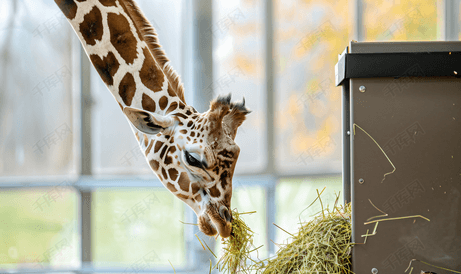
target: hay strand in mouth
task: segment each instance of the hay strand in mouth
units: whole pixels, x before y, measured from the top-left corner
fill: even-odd
[[[252,262],[256,264],[260,263],[255,261],[249,255],[261,247],[254,248],[253,239],[254,232],[248,227],[241,217],[241,215],[255,213],[255,212],[238,213],[238,212],[235,208],[232,212],[232,234],[227,238],[223,239],[223,249],[224,253],[217,263],[217,266],[219,270],[229,274],[238,273],[250,273],[252,266],[248,263]]]

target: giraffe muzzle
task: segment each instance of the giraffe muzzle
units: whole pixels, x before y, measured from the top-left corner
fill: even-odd
[[[209,225],[215,227],[216,231],[221,237],[226,238],[231,235],[232,227],[231,221],[232,217],[229,211],[225,206],[221,205],[218,210],[215,205],[209,204],[205,214],[208,216],[211,222]],[[209,226],[204,230],[209,231],[213,231]],[[203,222],[199,227],[203,226]],[[201,229],[204,233],[206,232]]]

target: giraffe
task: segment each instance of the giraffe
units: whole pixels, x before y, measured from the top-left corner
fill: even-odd
[[[211,102],[209,110],[200,114],[191,106],[186,104],[184,96],[184,88],[178,75],[174,70],[160,45],[155,31],[134,0],[54,0],[67,18],[78,37],[90,60],[127,118],[151,169],[168,190],[193,209],[197,216],[199,229],[206,235],[214,236],[229,237],[232,231],[232,215],[230,210],[232,193],[232,178],[240,150],[234,141],[238,128],[243,122],[250,111],[246,108],[244,99],[239,102],[231,102],[231,95],[221,96]]]

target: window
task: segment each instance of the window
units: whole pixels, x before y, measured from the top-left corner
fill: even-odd
[[[0,234],[5,241],[0,247],[0,269],[25,273],[34,271],[103,272],[151,271],[158,273],[173,273],[172,264],[178,273],[206,273],[212,255],[203,249],[195,237],[196,233],[214,249],[219,250],[219,244],[200,233],[196,227],[182,224],[196,222],[195,214],[165,189],[148,167],[138,148],[129,126],[112,97],[84,55],[73,31],[55,4],[45,0],[5,0],[0,2],[0,163]],[[206,108],[210,98],[231,92],[235,101],[245,97],[248,107],[253,111],[239,130],[236,141],[242,147],[233,182],[234,191],[232,206],[242,212],[257,211],[243,218],[256,233],[255,246],[264,245],[256,254],[263,258],[276,253],[277,247],[271,241],[282,244],[289,235],[275,227],[274,223],[291,233],[297,231],[299,219],[307,219],[321,209],[315,206],[303,211],[323,188],[327,187],[322,197],[324,205],[333,203],[341,189],[341,138],[340,89],[334,86],[334,65],[349,41],[458,40],[460,1],[358,1],[250,0],[228,1],[206,0],[185,1],[137,0],[140,6],[159,34],[160,42],[186,85],[186,101],[200,108]]]

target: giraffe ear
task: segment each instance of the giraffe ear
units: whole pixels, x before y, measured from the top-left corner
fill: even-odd
[[[174,125],[174,118],[167,116],[163,116],[156,113],[153,113],[139,109],[128,107],[126,107],[122,110],[132,124],[140,131],[146,134],[154,135],[160,132],[169,127]]]
[[[245,107],[245,98],[243,98],[243,100],[239,102],[234,102],[230,103],[230,111],[225,115],[223,119],[223,123],[228,130],[230,135],[232,139],[235,139],[238,127],[240,127],[246,118],[247,113],[248,115],[252,111]]]

